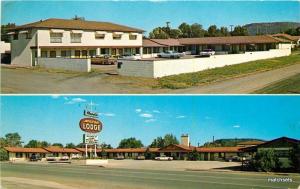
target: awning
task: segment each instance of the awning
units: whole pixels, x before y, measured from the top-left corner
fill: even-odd
[[[65,31],[61,29],[51,29],[50,32],[55,33],[63,33]]]
[[[105,31],[96,31],[96,34],[107,34],[107,32]]]
[[[83,33],[83,31],[81,30],[71,30],[71,33]]]
[[[132,35],[138,35],[138,33],[129,33]]]
[[[26,30],[18,32],[21,34],[26,33],[28,33],[28,31]]]

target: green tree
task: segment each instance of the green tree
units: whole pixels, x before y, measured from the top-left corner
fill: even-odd
[[[171,29],[169,35],[170,38],[175,38],[175,39],[179,38],[182,34],[180,30],[178,29]]]
[[[196,150],[195,148],[191,153],[188,154],[188,160],[195,161],[200,160],[200,155]]]
[[[8,160],[8,155],[7,151],[3,148],[0,148],[0,161],[4,161]]]
[[[196,38],[200,37],[204,37],[205,32],[207,32],[201,27],[203,26],[197,23],[195,23],[190,26],[191,33],[190,37]]]
[[[21,136],[17,133],[9,133],[5,135],[6,146],[11,147],[19,147],[23,146],[20,144],[22,143],[21,140]]]
[[[120,141],[118,149],[119,148],[140,148],[144,146],[141,141],[136,139],[137,138],[132,137],[131,138],[123,139]]]
[[[181,37],[184,38],[190,38],[191,36],[191,32],[192,34],[191,30],[191,26],[188,24],[184,22],[180,25],[179,25],[178,29],[180,30],[182,34]]]
[[[61,148],[64,146],[60,143],[53,143],[52,146],[62,147]]]
[[[216,25],[213,25],[209,26],[209,27],[207,31],[207,36],[212,37],[216,37],[218,34],[218,29]]]
[[[240,26],[236,26],[232,32],[231,33],[232,36],[247,36],[248,34],[247,28]]]
[[[273,149],[268,149],[270,150],[262,150],[256,153],[254,160],[252,163],[253,164],[255,169],[259,171],[263,171],[268,172],[277,170],[280,166],[279,159],[277,155],[275,153]]]
[[[65,147],[68,148],[75,148],[77,146],[75,144],[71,143],[67,143]]]
[[[15,23],[9,23],[5,25],[1,25],[1,41],[10,42],[10,36],[6,34],[9,32],[10,28],[11,29],[15,27],[16,27]]]
[[[222,27],[221,26],[220,31],[221,36],[229,36],[230,34],[227,27]]]
[[[156,137],[158,138],[154,139],[150,146],[150,147],[155,148],[163,148],[164,146],[164,139],[161,137]]]
[[[149,33],[149,38],[156,39],[165,39],[169,38],[168,32],[167,34],[162,27],[158,27],[154,29],[153,28],[152,32]]]
[[[284,33],[294,36],[299,36],[300,34],[300,27],[296,27],[298,28],[291,28],[285,31]]]
[[[164,137],[164,146],[167,146],[171,144],[179,144],[179,142],[176,137],[177,136],[175,136],[171,134],[166,134]]]
[[[112,146],[110,144],[102,143],[101,145],[100,143],[100,148],[105,149],[112,149]]]
[[[45,141],[31,140],[23,147],[33,148],[42,147],[47,147],[51,145],[49,143]]]

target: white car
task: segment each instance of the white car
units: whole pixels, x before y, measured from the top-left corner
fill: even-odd
[[[159,156],[161,157],[155,157],[155,160],[164,161],[172,161],[173,159],[173,157],[163,156]]]
[[[215,54],[215,51],[211,49],[206,49],[202,51],[201,51],[199,55],[202,56],[209,57]]]
[[[69,157],[67,156],[63,156],[59,159],[62,161],[66,161],[69,160]]]
[[[137,54],[133,55],[124,55],[120,57],[120,59],[127,60],[141,60],[142,59],[140,54]]]
[[[158,57],[161,58],[174,58],[172,59],[183,57],[184,55],[184,53],[180,53],[175,51],[168,51],[160,53],[156,56]]]

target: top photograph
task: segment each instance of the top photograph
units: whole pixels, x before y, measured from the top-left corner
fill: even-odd
[[[153,0],[151,1],[1,1],[1,40],[0,44],[1,62],[1,94],[300,94],[300,1],[167,1]]]

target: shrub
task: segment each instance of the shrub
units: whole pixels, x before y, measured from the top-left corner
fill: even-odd
[[[7,161],[8,159],[8,154],[6,150],[2,148],[0,148],[0,161]]]
[[[279,158],[278,157],[275,153],[274,150],[270,149],[271,150],[263,150],[258,152],[255,157],[252,163],[254,168],[258,171],[263,171],[267,172],[274,171],[280,168]]]
[[[192,152],[188,154],[188,160],[195,161],[200,160],[200,154],[195,150],[192,151]]]

